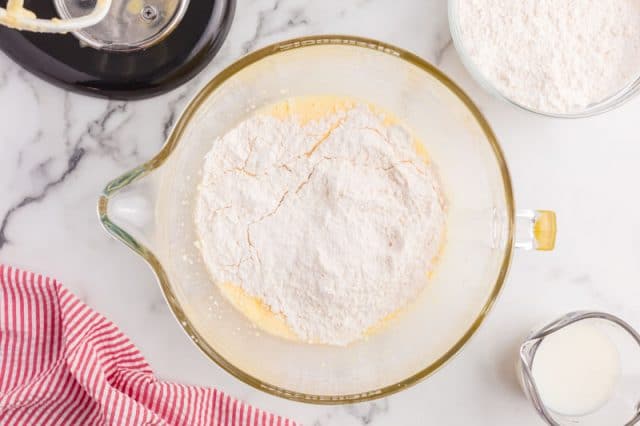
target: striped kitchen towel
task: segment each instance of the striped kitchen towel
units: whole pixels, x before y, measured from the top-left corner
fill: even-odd
[[[164,382],[155,378],[148,364],[133,343],[112,323],[88,307],[55,280],[28,272],[0,265],[0,425],[130,425],[295,426],[294,422],[252,407],[217,390]]]

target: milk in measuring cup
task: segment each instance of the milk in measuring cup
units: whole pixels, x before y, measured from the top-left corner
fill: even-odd
[[[540,396],[544,405],[556,413],[568,416],[581,416],[594,412],[604,405],[610,398],[620,374],[620,362],[617,350],[610,338],[598,327],[588,322],[575,322],[545,337],[537,349],[532,365],[532,374]]]

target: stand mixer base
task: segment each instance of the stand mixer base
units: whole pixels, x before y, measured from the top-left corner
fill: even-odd
[[[191,1],[165,0],[114,0],[108,16],[99,24],[71,34],[46,34],[14,30],[0,26],[0,48],[13,60],[30,72],[51,83],[69,90],[94,96],[124,100],[141,99],[161,94],[173,89],[193,77],[213,58],[223,43],[231,24],[235,8],[235,0],[195,0]],[[35,11],[38,17],[77,17],[92,9],[96,0],[25,0],[25,7]]]

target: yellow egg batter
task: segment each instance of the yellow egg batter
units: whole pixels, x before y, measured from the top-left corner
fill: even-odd
[[[246,293],[240,286],[233,283],[226,282],[218,285],[222,294],[232,305],[236,309],[242,313],[255,325],[264,331],[278,337],[296,341],[300,340],[287,324],[286,319],[282,314],[276,314],[261,300]],[[285,101],[260,109],[257,113],[270,115],[276,118],[283,119],[297,117],[302,125],[329,115],[352,108],[358,104],[364,103],[349,98],[333,96],[308,96],[310,97],[291,98]],[[379,323],[371,327],[363,335],[367,337],[382,331],[405,310],[410,307],[406,306],[382,319]],[[366,104],[374,111],[384,116],[384,123],[388,126],[397,125],[400,121],[394,115],[374,105]],[[415,136],[413,136],[415,151],[426,164],[430,163],[429,155],[424,145]],[[431,278],[434,271],[430,270],[426,275]]]

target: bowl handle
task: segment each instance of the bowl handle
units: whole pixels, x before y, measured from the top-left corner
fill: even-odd
[[[515,247],[520,249],[531,250],[551,251],[555,248],[556,234],[556,215],[554,212],[545,210],[519,210],[516,214],[516,230]]]

